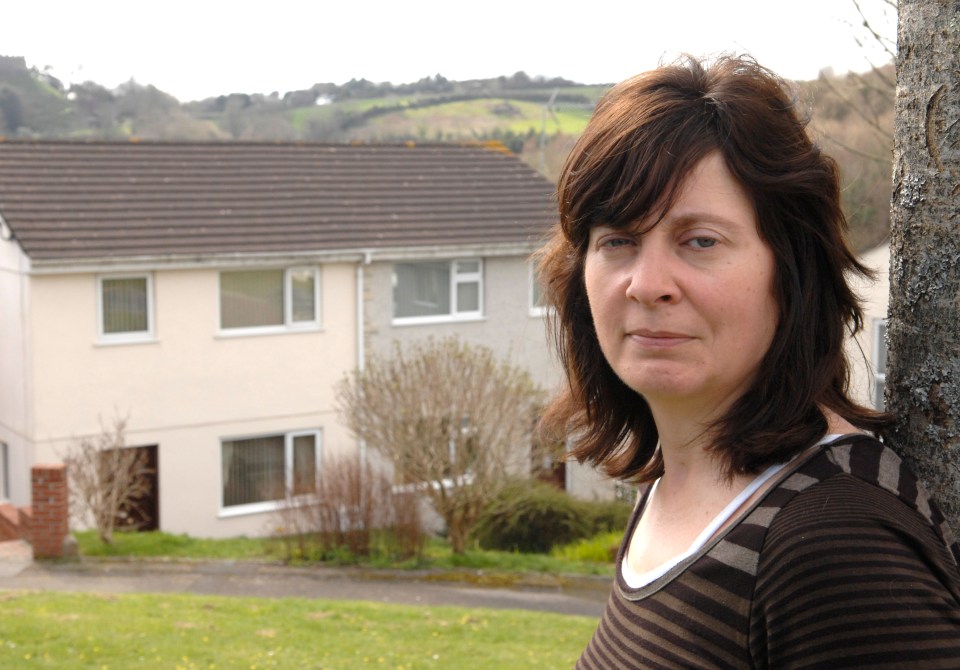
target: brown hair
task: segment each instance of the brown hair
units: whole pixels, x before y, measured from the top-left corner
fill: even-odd
[[[784,81],[749,58],[724,57],[707,66],[691,58],[637,76],[612,88],[600,101],[592,118],[564,165],[558,185],[559,221],[538,259],[540,277],[553,312],[551,330],[569,383],[548,407],[542,425],[549,432],[571,435],[573,457],[603,467],[610,476],[646,482],[662,473],[657,430],[645,400],[617,377],[600,350],[582,278],[590,229],[597,224],[628,228],[652,213],[665,213],[676,199],[685,177],[708,153],[719,152],[754,204],[758,231],[775,256],[774,292],[780,312],[776,334],[751,387],[710,427],[711,446],[728,474],[756,472],[771,463],[784,461],[821,438],[828,427],[821,408],[828,408],[859,428],[878,431],[890,424],[890,416],[857,405],[848,396],[849,367],[844,351],[845,335],[861,330],[863,317],[859,301],[847,282],[846,273],[871,274],[856,258],[846,243],[846,222],[840,207],[839,173],[835,162],[811,142]]]

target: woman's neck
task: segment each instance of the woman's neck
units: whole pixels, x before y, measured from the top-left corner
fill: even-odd
[[[658,433],[660,451],[665,471],[673,471],[671,475],[676,475],[686,478],[687,473],[712,472],[716,476],[722,468],[720,464],[709,449],[710,442],[709,427],[712,420],[707,412],[690,412],[689,409],[665,404],[650,405]]]
[[[686,426],[686,430],[678,430],[679,426],[675,423],[670,425],[668,430],[660,433],[660,443],[659,447],[664,469],[659,486],[659,490],[665,503],[671,500],[682,505],[701,502],[704,496],[710,497],[713,493],[724,497],[725,492],[738,485],[738,481],[731,481],[723,475],[724,468],[722,461],[716,452],[709,449],[710,444],[708,432],[704,426],[700,424]]]
[[[698,486],[724,490],[738,487],[737,476],[730,481],[724,476],[722,457],[711,450],[709,420],[690,418],[689,414],[668,413],[659,408],[659,412],[654,409],[654,418],[658,429],[660,454],[663,462],[664,472],[660,486],[675,491],[696,491]],[[857,428],[831,410],[824,409],[823,413],[827,423],[827,434],[844,434],[858,432]]]

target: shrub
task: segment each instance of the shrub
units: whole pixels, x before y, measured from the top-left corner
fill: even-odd
[[[520,480],[506,485],[482,513],[473,533],[481,548],[517,551],[531,553],[546,553],[555,545],[565,544],[577,539],[590,535],[590,522],[582,504],[553,486],[532,480]]]
[[[622,534],[626,528],[630,514],[633,508],[631,504],[617,500],[612,501],[597,501],[581,503],[587,516],[590,529],[589,535],[594,535],[613,532]]]
[[[566,560],[588,562],[611,563],[615,560],[618,549],[623,537],[623,530],[600,533],[591,537],[578,540],[570,544],[556,547],[550,552],[552,556]]]
[[[420,555],[425,539],[421,523],[417,498],[413,495],[396,491],[389,477],[354,456],[328,459],[317,479],[315,493],[304,495],[288,495],[278,513],[280,519],[273,533],[282,541],[286,560],[320,560],[344,563],[376,553],[387,555],[393,558],[407,558]]]

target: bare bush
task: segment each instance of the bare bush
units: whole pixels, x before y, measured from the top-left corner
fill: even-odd
[[[79,439],[70,448],[63,460],[67,467],[70,481],[70,509],[75,519],[82,525],[95,527],[101,540],[107,544],[112,544],[114,530],[119,520],[143,516],[138,503],[152,492],[151,476],[154,472],[148,467],[147,456],[142,450],[127,448],[125,435],[128,418],[115,417],[110,426],[105,426],[102,421],[100,434]]]
[[[390,358],[371,356],[363,369],[344,380],[338,387],[338,410],[351,432],[390,461],[400,481],[428,498],[446,525],[454,553],[463,553],[469,533],[483,508],[497,492],[509,473],[528,474],[530,467],[532,426],[542,402],[542,393],[526,371],[497,360],[490,348],[466,344],[454,337],[411,344],[406,350],[396,346]]]
[[[410,494],[396,491],[387,475],[356,456],[342,456],[324,460],[323,467],[317,479],[315,492],[308,495],[287,495],[279,512],[279,525],[274,532],[282,539],[288,561],[297,558],[324,558],[345,550],[353,557],[367,557],[378,549],[394,557],[403,558],[419,555],[423,547],[424,537],[416,501]]]

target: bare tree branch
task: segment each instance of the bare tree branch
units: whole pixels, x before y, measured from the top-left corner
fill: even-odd
[[[831,82],[829,77],[821,73],[818,80],[830,89],[838,97],[849,106],[852,111],[869,125],[882,138],[889,140],[891,134],[889,130],[881,126],[876,118],[870,118],[860,105],[854,102],[837,87]]]
[[[884,156],[873,154],[863,151],[843,142],[828,134],[824,133],[823,138],[833,144],[844,149],[850,153],[875,162],[880,164],[889,165],[893,159],[891,155]]]
[[[890,46],[890,40],[880,34],[875,30],[863,11],[858,0],[851,0],[856,8],[862,20],[862,24],[876,41],[892,60],[896,58],[896,52]],[[887,4],[896,9],[896,5],[887,0]]]

